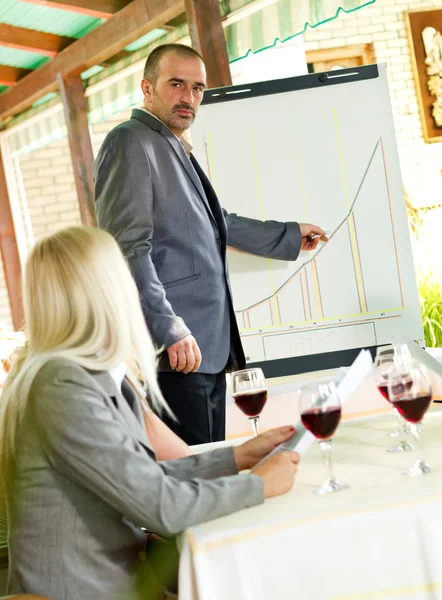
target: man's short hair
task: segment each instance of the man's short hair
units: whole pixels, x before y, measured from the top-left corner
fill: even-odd
[[[166,44],[159,46],[152,51],[148,57],[145,64],[143,77],[148,80],[154,85],[155,85],[159,76],[159,64],[163,56],[169,53],[173,53],[184,58],[194,58],[196,57],[203,61],[202,56],[194,49],[192,47],[181,44]]]

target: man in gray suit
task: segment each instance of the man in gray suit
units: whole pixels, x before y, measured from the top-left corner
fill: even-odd
[[[153,51],[146,62],[143,81],[144,108],[133,110],[131,119],[114,128],[107,136],[99,152],[95,165],[96,209],[99,226],[114,235],[129,263],[138,286],[146,322],[156,345],[163,350],[159,364],[159,382],[164,396],[179,422],[163,417],[174,431],[189,444],[194,444],[223,440],[225,436],[225,371],[244,368],[245,360],[233,308],[226,256],[226,246],[264,257],[296,261],[300,250],[314,250],[324,231],[315,225],[254,220],[227,213],[222,209],[212,186],[191,152],[183,134],[193,123],[206,86],[206,74],[202,57],[190,47],[179,45],[166,45]]]

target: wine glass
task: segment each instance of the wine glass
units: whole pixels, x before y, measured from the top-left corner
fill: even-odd
[[[268,393],[264,375],[262,369],[257,368],[248,369],[237,371],[232,374],[233,382],[233,397],[236,404],[243,413],[248,416],[254,432],[255,436],[259,435],[259,416],[263,409],[267,401]]]
[[[424,366],[417,363],[412,363],[406,369],[403,366],[395,367],[389,371],[388,382],[388,391],[390,402],[396,407],[399,412],[411,425],[411,430],[415,439],[415,446],[417,454],[417,459],[415,465],[406,472],[413,477],[431,472],[430,468],[421,454],[419,445],[422,419],[431,402],[432,396],[432,391],[427,371]]]
[[[378,346],[376,353],[376,359],[379,357],[385,358],[389,356],[393,358],[394,362],[399,365],[406,365],[410,363],[412,359],[410,351],[407,344],[391,344],[384,346]]]
[[[395,356],[395,365],[407,367],[412,363],[413,359],[408,346],[405,342],[401,344],[393,344],[393,348]],[[410,425],[404,418],[399,415],[399,417],[403,425],[403,429],[404,433],[411,433]]]
[[[375,361],[375,383],[379,391],[386,400],[389,401],[388,377],[391,369],[397,368],[404,364],[404,369],[407,362],[397,358],[399,356],[394,353],[382,353],[376,356]],[[404,440],[405,427],[404,426],[404,421],[396,408],[392,407],[396,415],[398,424],[398,428],[389,435],[396,436],[401,436],[398,444],[387,449],[387,452],[404,452],[412,450],[412,446],[408,442]]]
[[[325,482],[319,487],[314,490],[316,494],[324,495],[342,490],[349,487],[339,483],[333,474],[331,459],[332,438],[339,423],[341,418],[341,403],[339,398],[335,381],[330,380],[303,387],[301,390],[299,399],[301,420],[306,429],[312,433],[318,441],[323,453],[328,476]]]
[[[378,346],[376,350],[376,358],[383,355],[387,355],[394,354],[394,348],[391,344],[386,346]]]

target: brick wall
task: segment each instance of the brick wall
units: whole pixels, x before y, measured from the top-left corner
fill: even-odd
[[[27,201],[28,211],[33,233],[35,240],[67,226],[80,224],[80,217],[68,143],[67,139],[54,142],[44,148],[22,156],[18,162],[16,170],[16,177],[21,179],[19,183]],[[3,268],[1,264],[0,273],[0,321],[5,321],[9,327],[13,327],[6,285],[4,278]]]
[[[64,139],[52,143],[44,148],[25,155],[19,159],[19,166],[30,219],[34,236],[36,240],[46,235],[68,226],[81,224],[80,215],[68,140]],[[120,122],[130,117],[130,111],[125,111],[95,125],[92,131],[93,150],[96,155],[103,141],[106,134]]]
[[[54,142],[39,150],[25,155],[20,158],[19,165],[31,223],[34,236],[36,240],[44,236],[67,226],[80,224],[80,217],[69,148],[67,138]]]
[[[373,44],[377,63],[387,63],[387,69],[404,184],[414,206],[418,207],[437,204],[442,201],[442,180],[441,176],[442,158],[442,144],[425,144],[423,140],[421,124],[412,69],[409,44],[406,31],[405,12],[435,7],[431,1],[423,0],[376,0],[375,4],[344,16],[304,35],[304,45],[305,51],[340,47],[361,44]]]
[[[39,150],[23,155],[19,160],[17,165],[16,174],[25,196],[34,239],[37,240],[64,227],[81,224],[80,215],[68,141],[64,139],[52,143]],[[130,117],[130,111],[124,111],[103,122],[96,124],[93,128],[92,136],[94,152],[96,154],[103,141],[106,134],[120,122]],[[12,320],[2,262],[0,260],[0,322],[6,322],[8,327],[12,327]]]

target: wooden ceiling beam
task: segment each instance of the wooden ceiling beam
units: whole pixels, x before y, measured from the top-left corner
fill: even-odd
[[[209,88],[228,86],[232,84],[230,69],[220,7],[219,0],[185,0],[186,13],[193,48],[199,51],[204,61],[207,72],[207,82]]]
[[[184,0],[133,0],[132,2],[100,26],[82,38],[77,40],[50,61],[35,70],[9,90],[0,95],[0,116],[1,120],[23,111],[30,106],[38,99],[46,94],[58,90],[57,77],[59,73],[64,76],[80,74],[84,71],[107,60],[144,35],[168,22],[176,17],[184,11]]]
[[[133,0],[22,0],[22,1],[37,5],[69,11],[97,18],[108,18],[122,9],[129,4]]]
[[[105,60],[101,63],[101,66],[106,67],[107,67],[127,57],[132,54],[131,52],[126,50],[123,50]]]
[[[129,4],[133,0],[22,0],[21,1],[36,5],[59,9],[99,18],[107,19]],[[177,26],[172,22],[164,25],[164,29],[173,29]],[[181,24],[185,19],[185,13],[181,14],[176,23]]]
[[[18,27],[0,22],[0,46],[5,46],[13,48],[37,53],[49,57],[53,57],[75,41],[74,38]]]
[[[32,71],[29,69],[19,68],[7,65],[0,64],[0,85],[9,87],[14,85],[23,77]]]
[[[166,23],[165,27],[163,28],[168,29],[174,29],[179,26],[187,22],[187,17],[185,12],[183,12],[173,19]]]
[[[94,191],[93,174],[94,158],[88,122],[88,111],[87,100],[84,93],[83,83],[80,77],[65,77],[58,75],[58,80],[68,132],[75,181],[82,223],[89,226],[96,226],[94,199]]]

